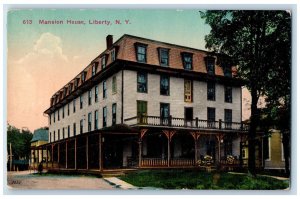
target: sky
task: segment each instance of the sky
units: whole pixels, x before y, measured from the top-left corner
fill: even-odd
[[[7,17],[7,117],[8,123],[18,128],[27,128],[32,131],[40,127],[47,126],[48,122],[47,115],[42,113],[50,106],[50,100],[51,96],[73,78],[82,70],[98,55],[105,50],[106,42],[105,38],[109,34],[113,35],[115,41],[124,34],[128,34],[166,42],[205,50],[205,43],[204,39],[205,35],[209,33],[210,28],[200,17],[199,10],[149,10],[140,10],[89,9],[34,9],[32,10],[10,10]],[[243,90],[243,120],[249,117],[249,110],[250,100],[249,93]],[[39,20],[54,20],[59,21],[63,20],[64,24],[40,24]],[[89,21],[111,21],[111,25],[89,24]],[[67,24],[67,20],[78,21],[85,21],[84,25]],[[121,24],[115,24],[115,20],[119,20]],[[127,24],[125,20],[129,20]]]

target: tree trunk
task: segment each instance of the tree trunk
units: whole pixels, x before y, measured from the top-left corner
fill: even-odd
[[[251,107],[251,111],[250,126],[248,140],[248,148],[249,152],[248,159],[248,171],[254,176],[256,176],[255,165],[255,159],[256,159],[255,155],[255,151],[256,139],[255,141],[256,135],[256,130],[258,123],[259,117],[257,105],[258,100],[257,91],[256,89],[252,87],[251,94],[252,100]]]
[[[283,135],[282,140],[284,153],[285,163],[285,171],[287,176],[289,177],[290,175],[290,138],[289,133],[291,132],[287,131],[282,131],[282,137]]]

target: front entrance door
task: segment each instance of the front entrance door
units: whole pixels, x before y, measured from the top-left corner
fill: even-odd
[[[161,125],[168,125],[168,119],[170,115],[170,107],[168,106],[171,106],[167,103],[160,103],[160,113]]]
[[[193,108],[191,107],[185,107],[185,125],[188,126],[192,126],[193,114]]]
[[[145,117],[143,116],[147,116],[147,101],[142,101],[138,100],[137,103],[137,110],[138,122],[140,123],[147,124],[147,117]]]
[[[117,139],[112,136],[105,136],[104,139],[104,160],[103,164],[104,168],[121,168],[123,165],[123,144],[121,139]]]

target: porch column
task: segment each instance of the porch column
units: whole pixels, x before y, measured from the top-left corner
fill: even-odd
[[[49,159],[48,154],[48,146],[46,146],[46,167],[48,170],[48,157]]]
[[[221,161],[221,142],[224,136],[223,134],[219,134],[215,137],[217,137],[218,143],[218,160],[220,164]]]
[[[65,161],[66,165],[65,166],[67,170],[68,166],[68,140],[66,140],[66,142],[65,147],[66,145],[65,150],[65,154],[66,152],[65,157],[66,155],[65,159],[66,163]]]
[[[142,165],[142,144],[143,138],[146,133],[148,130],[149,129],[141,129],[140,134],[140,138],[138,143],[139,145],[139,167],[143,166]]]
[[[170,150],[170,144],[171,140],[170,142],[170,137],[168,137],[168,167],[170,167],[170,155],[171,157]]]
[[[190,132],[190,133],[194,139],[195,154],[195,158],[194,156],[195,161],[195,165],[197,166],[198,156],[197,144],[198,145],[197,143],[200,136],[200,133],[198,132]]]
[[[75,159],[74,157],[75,161],[75,171],[77,168],[77,136],[75,139],[75,143],[74,147],[75,157],[74,155]]]
[[[168,142],[168,153],[167,166],[170,167],[170,157],[171,155],[170,150],[170,146],[171,140],[174,135],[176,132],[176,131],[163,130],[162,132],[166,135]]]
[[[54,149],[54,145],[52,143],[51,148],[52,151],[51,156],[52,167],[53,169],[53,159]]]
[[[102,171],[102,167],[103,169],[102,164],[103,160],[102,159],[102,136],[100,132],[99,135],[99,144],[98,142],[99,148],[99,171]]]
[[[141,161],[142,157],[142,141],[140,138],[138,142],[139,146],[139,167],[143,166],[142,165],[141,162],[142,164],[142,159]]]
[[[58,164],[58,168],[60,168],[60,164],[59,166],[60,162],[60,144],[58,142],[58,161],[57,159]]]
[[[88,134],[86,137],[86,168],[88,171],[89,167],[89,150],[88,147],[89,149],[88,144]]]
[[[37,149],[37,167],[38,169],[39,161],[39,147],[37,147],[38,151]]]
[[[102,152],[102,135],[103,134],[99,133],[99,171],[102,171],[103,169],[103,165],[102,162],[103,164],[103,160],[102,157],[103,159]]]

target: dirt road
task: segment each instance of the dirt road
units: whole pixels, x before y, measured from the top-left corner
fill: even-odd
[[[7,179],[7,184],[9,189],[24,189],[47,190],[57,189],[62,190],[68,190],[72,189],[81,190],[111,190],[116,188],[101,178],[90,176],[66,175],[42,174],[42,175],[30,173],[29,171],[23,171],[21,172],[8,172]]]

